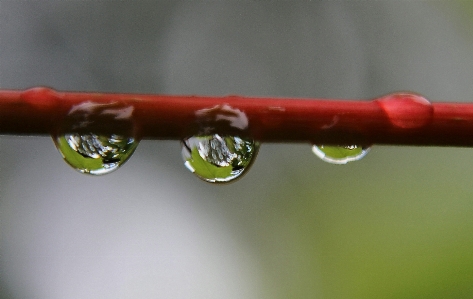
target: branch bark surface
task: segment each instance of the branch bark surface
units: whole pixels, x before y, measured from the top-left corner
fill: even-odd
[[[307,142],[321,144],[349,145],[354,144],[378,144],[436,146],[473,146],[473,103],[430,103],[420,95],[408,93],[396,93],[369,101],[318,99],[268,98],[233,96],[214,97],[202,96],[119,94],[72,92],[58,92],[48,88],[38,87],[23,91],[13,90],[0,90],[0,135],[48,135],[56,133],[74,109],[85,102],[101,105],[118,104],[131,109],[130,119],[133,124],[136,137],[146,139],[180,139],[204,132],[210,124],[212,132],[227,135],[236,135],[253,138],[262,142]],[[114,133],[113,120],[99,117],[93,133]],[[236,120],[240,120],[239,126],[231,123]]]

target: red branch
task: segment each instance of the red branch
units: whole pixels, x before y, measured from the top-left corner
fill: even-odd
[[[265,142],[303,142],[344,145],[355,144],[429,145],[442,146],[473,146],[473,103],[430,103],[418,94],[400,93],[389,95],[370,101],[314,99],[268,98],[229,96],[219,97],[197,96],[117,94],[65,92],[58,92],[47,88],[37,87],[25,91],[9,90],[0,90],[0,134],[27,135],[48,135],[57,131],[67,117],[73,107],[86,102],[101,104],[111,104],[118,103],[132,108],[132,121],[138,138],[153,139],[180,139],[197,134],[202,130],[202,121],[199,117],[199,111],[211,111],[220,107],[230,107],[235,111],[241,112],[247,119],[248,127],[242,130],[237,130],[221,120],[212,124],[214,130],[222,134],[246,136]],[[101,128],[100,124],[93,133],[106,133],[112,124],[104,124]]]

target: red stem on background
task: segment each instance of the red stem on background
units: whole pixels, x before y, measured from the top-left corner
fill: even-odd
[[[249,125],[244,131],[236,131],[220,122],[214,124],[215,130],[221,134],[247,136],[263,142],[304,142],[341,145],[360,144],[422,145],[443,146],[473,146],[473,103],[430,103],[419,95],[407,93],[392,94],[370,101],[315,99],[269,98],[230,96],[218,97],[196,96],[117,94],[66,92],[57,92],[51,89],[40,87],[24,91],[10,90],[0,90],[0,134],[17,135],[48,135],[54,133],[75,106],[87,102],[102,104],[120,103],[133,108],[132,118],[138,138],[151,139],[180,139],[197,134],[202,129],[199,123],[198,112],[225,105],[245,114]],[[104,123],[103,132],[93,133],[108,133]]]

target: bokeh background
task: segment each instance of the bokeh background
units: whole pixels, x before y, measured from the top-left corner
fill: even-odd
[[[64,163],[49,137],[0,137],[0,298],[244,298],[399,299],[473,298],[473,149],[375,146],[363,160],[342,166],[324,163],[312,154],[309,144],[263,144],[254,166],[244,178],[230,185],[211,185],[198,180],[183,165],[178,141],[142,141],[133,157],[120,170],[100,178],[79,174]],[[184,94],[356,98],[369,99],[402,89],[421,93],[432,101],[473,101],[473,5],[471,1],[174,1],[1,1],[0,6],[0,89],[22,89],[43,84],[59,90]]]

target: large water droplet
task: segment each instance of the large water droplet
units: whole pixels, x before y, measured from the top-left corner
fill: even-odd
[[[104,135],[69,133],[53,138],[56,146],[67,163],[79,172],[95,175],[100,175],[108,173],[115,170],[131,157],[138,144],[133,138],[116,135],[104,136]]]
[[[365,146],[352,145],[348,146],[335,146],[317,145],[313,145],[312,150],[319,158],[326,162],[334,164],[345,164],[349,162],[356,161],[362,159],[369,151],[371,147]]]
[[[259,145],[254,140],[232,136],[222,136],[217,134],[209,135],[193,136],[182,141],[182,156],[186,167],[204,181],[215,183],[222,183],[232,181],[242,176],[251,165],[257,154]]]
[[[376,100],[376,101],[384,111],[392,124],[397,127],[405,129],[409,129],[418,128],[428,124],[431,121],[433,113],[433,107],[429,101],[420,95],[411,93],[396,93],[388,95]]]
[[[95,103],[90,101],[81,103],[72,107],[62,124],[53,135],[53,139],[56,146],[67,163],[79,172],[94,175],[100,175],[108,173],[115,170],[130,158],[139,143],[134,137],[134,127],[132,119],[133,107],[125,104],[117,103]]]

